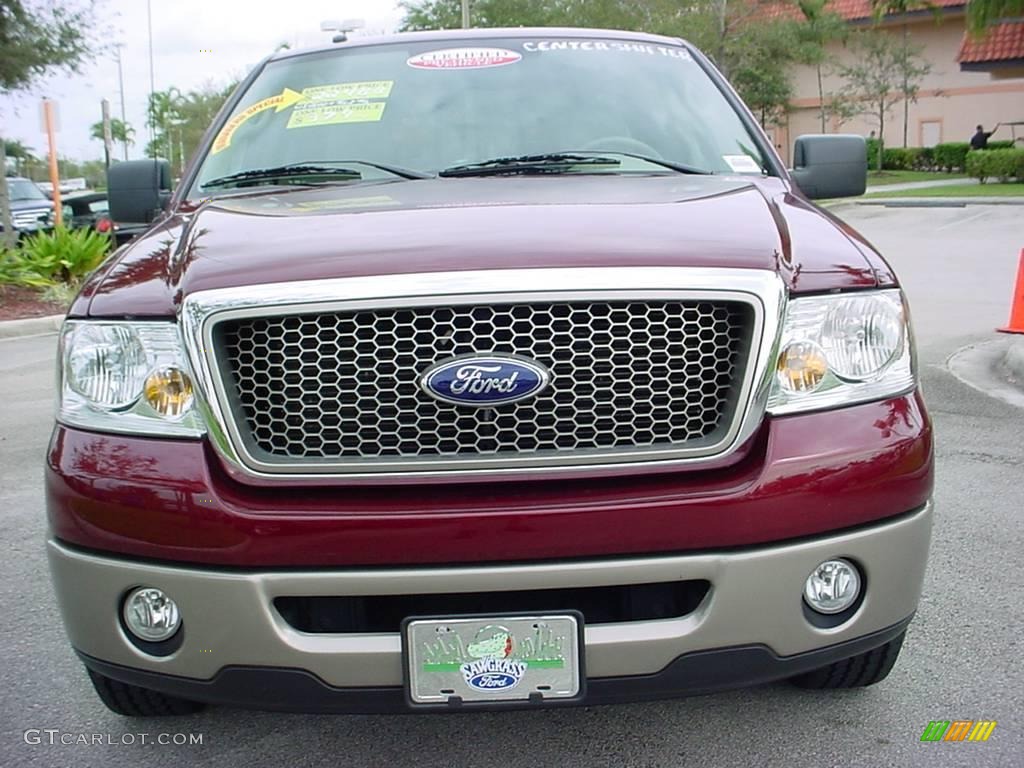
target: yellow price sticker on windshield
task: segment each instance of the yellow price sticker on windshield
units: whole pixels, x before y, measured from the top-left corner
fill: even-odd
[[[341,83],[306,88],[301,92],[307,101],[323,101],[369,99],[385,99],[389,97],[395,81],[365,81],[363,82]]]
[[[288,129],[305,127],[368,122],[377,122],[382,119],[386,105],[385,101],[364,101],[337,100],[333,101],[312,102],[294,110],[287,125]]]
[[[303,101],[292,113],[286,128],[295,128],[380,121],[383,116],[387,100],[392,90],[395,81],[364,81],[307,87],[302,91]]]

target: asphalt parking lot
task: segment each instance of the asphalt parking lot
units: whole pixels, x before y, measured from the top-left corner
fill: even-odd
[[[1024,509],[1024,411],[969,388],[946,371],[945,359],[964,345],[996,337],[991,329],[1005,323],[1018,253],[1024,245],[1021,208],[1012,206],[904,209],[861,206],[839,213],[879,246],[899,271],[911,298],[920,350],[923,385],[938,432],[937,521],[924,598],[899,662],[889,679],[875,688],[851,692],[805,693],[782,684],[711,696],[638,705],[538,712],[426,717],[300,716],[213,709],[192,718],[128,721],[108,712],[98,701],[64,637],[48,581],[43,550],[42,460],[52,419],[54,335],[0,342],[0,507],[4,515],[0,580],[0,766],[229,766],[285,764],[339,766],[686,766],[1018,766],[1024,763],[1024,677],[1021,604],[1024,600],[1022,513]],[[929,720],[983,719],[999,721],[988,743],[920,743],[920,736]],[[72,745],[26,744],[27,729],[57,729],[65,733],[103,734],[103,744]],[[203,744],[161,745],[153,743],[159,733],[201,734]]]

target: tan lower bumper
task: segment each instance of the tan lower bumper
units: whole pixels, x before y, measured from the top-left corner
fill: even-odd
[[[587,676],[592,678],[657,673],[678,656],[693,651],[761,643],[783,657],[850,640],[896,624],[915,612],[923,580],[932,523],[932,504],[913,514],[869,528],[812,540],[736,552],[547,564],[331,571],[237,572],[149,564],[82,553],[53,540],[47,542],[52,575],[71,644],[80,652],[117,665],[206,680],[230,664],[306,669],[331,685],[342,687],[401,685],[401,637],[397,634],[305,634],[292,629],[271,606],[278,596],[361,595],[511,590],[649,583],[679,579],[706,579],[713,585],[700,607],[686,618],[588,626],[585,631]],[[859,562],[866,575],[867,592],[857,613],[841,627],[824,629],[813,626],[803,616],[801,591],[807,575],[820,561],[839,555]],[[127,640],[118,620],[118,607],[126,591],[140,584],[162,588],[179,604],[185,627],[184,642],[172,655],[158,658],[142,652]]]

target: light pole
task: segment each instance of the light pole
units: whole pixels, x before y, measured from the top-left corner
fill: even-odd
[[[147,0],[147,13],[149,56],[150,86],[148,110],[149,116],[149,132],[150,144],[154,139],[154,131],[153,98],[155,91],[155,81],[154,68],[153,47],[152,24],[151,0]]]
[[[116,51],[116,57],[118,69],[121,116],[122,124],[127,130],[126,107],[122,61],[121,51],[122,45],[118,44]],[[124,134],[123,148],[124,160],[128,161],[128,149],[127,132]]]
[[[461,25],[463,29],[468,29],[470,26],[470,11],[469,0],[461,0],[461,8],[462,20]]]

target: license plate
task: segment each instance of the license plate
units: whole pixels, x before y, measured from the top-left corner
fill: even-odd
[[[581,640],[583,625],[581,614],[494,616],[410,619],[405,622],[403,634],[407,691],[412,704],[459,704],[463,702],[508,702],[574,698],[580,696],[582,683]]]

